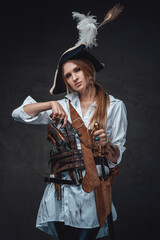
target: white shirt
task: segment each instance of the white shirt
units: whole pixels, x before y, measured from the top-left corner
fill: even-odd
[[[65,185],[61,185],[62,191],[62,200],[59,201],[55,195],[55,188],[54,183],[49,183],[51,184],[47,184],[44,194],[41,201],[37,217],[36,227],[45,232],[52,235],[57,236],[53,221],[62,221],[66,224],[74,227],[87,228],[94,228],[99,226],[96,210],[96,205],[95,201],[94,192],[88,193],[84,192],[81,186]],[[124,104],[121,100],[117,99],[110,95],[109,96],[110,100],[110,104],[107,111],[107,116],[106,133],[111,142],[119,147],[120,152],[120,156],[117,162],[118,165],[122,159],[122,155],[125,150],[124,144],[126,140],[127,122],[127,117],[126,108]],[[23,107],[28,104],[36,102],[32,97],[28,96],[20,107],[16,109],[12,112],[12,117],[17,121],[29,124],[38,124],[40,125],[53,123],[50,117],[52,110],[43,111],[36,116],[32,117],[24,112]],[[87,128],[95,108],[96,103],[94,102],[88,109],[84,116],[82,114],[79,97],[78,93],[74,92],[69,95],[69,98],[73,107],[74,107],[82,119]],[[71,121],[67,96],[63,99],[58,101],[62,106],[65,111],[68,115],[68,121],[72,122]],[[108,227],[106,222],[105,226],[101,228],[97,236],[99,238],[108,235]],[[112,212],[113,220],[116,220],[117,214],[113,204],[112,205]],[[63,179],[71,179],[67,171],[61,175]],[[101,167],[96,165],[99,177],[101,174]],[[108,162],[110,167],[115,167],[116,164]],[[79,149],[81,147],[80,143],[77,139],[78,147]],[[106,166],[106,173],[108,170]],[[84,170],[83,175],[86,174]]]

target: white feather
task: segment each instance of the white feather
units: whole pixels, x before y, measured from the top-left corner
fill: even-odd
[[[96,41],[96,37],[98,33],[97,30],[97,26],[98,24],[95,16],[92,16],[88,14],[87,15],[81,14],[77,12],[72,12],[73,19],[76,19],[78,24],[77,23],[77,28],[79,32],[79,38],[77,43],[75,45],[84,43],[87,46],[85,47],[92,48],[94,46],[98,46],[97,42]]]

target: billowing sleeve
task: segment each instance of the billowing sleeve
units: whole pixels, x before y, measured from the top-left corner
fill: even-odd
[[[24,112],[23,107],[28,104],[36,103],[36,101],[30,96],[28,96],[24,101],[21,106],[12,111],[12,117],[13,117],[15,121],[17,121],[28,124],[42,125],[51,123],[52,120],[49,117],[52,112],[51,110],[47,110],[39,113],[39,114],[35,116],[31,116]]]
[[[118,159],[117,159],[116,163],[114,163],[110,161],[108,161],[109,165],[109,167],[113,168],[114,167],[118,164],[119,164],[122,158],[122,155],[126,148],[124,145],[126,141],[127,125],[128,125],[127,120],[127,112],[124,102],[119,100],[119,101],[116,102],[111,112],[111,130],[110,134],[109,139],[113,145],[114,146],[118,149],[119,155]]]

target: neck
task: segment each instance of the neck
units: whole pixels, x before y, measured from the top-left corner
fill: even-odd
[[[86,91],[81,92],[80,95],[80,101],[81,103],[86,102],[91,102],[95,100],[96,93],[96,89],[94,85],[92,83],[92,85],[87,87],[85,90]]]

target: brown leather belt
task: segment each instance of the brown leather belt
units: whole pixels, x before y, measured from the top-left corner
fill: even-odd
[[[45,182],[50,183],[62,184],[77,185],[75,181],[73,180],[66,180],[62,179],[54,178],[45,177],[44,180]],[[79,185],[82,181],[83,180],[79,180]]]
[[[62,184],[77,185],[75,181],[73,180],[68,180],[55,178],[45,177],[44,180],[45,182],[50,183]],[[110,175],[108,177],[107,175],[104,179],[103,177],[103,181],[106,181]],[[78,180],[79,182],[80,185],[82,181],[82,180]],[[101,180],[101,177],[98,178]]]
[[[62,156],[61,154],[55,158],[56,157],[51,158],[49,162],[51,163],[51,173],[57,173],[72,169],[79,168],[83,168],[84,166],[82,153],[80,152],[76,152],[78,153],[70,154],[65,155],[67,156]]]
[[[50,161],[52,167],[52,162],[54,165],[51,172],[53,175],[53,173],[55,174],[69,170],[75,170],[76,168],[79,169],[84,170],[84,164],[82,154],[80,158],[80,153],[79,156],[74,156],[68,157],[61,159],[58,156],[56,160],[53,157]],[[48,183],[63,184],[75,185],[80,185],[82,181],[82,179],[78,179],[79,184],[77,184],[75,180],[74,179],[70,180],[67,180],[59,178],[56,177],[56,178],[45,177],[44,180],[44,181]],[[96,165],[100,165],[100,158],[98,157],[94,157],[94,160]],[[108,167],[108,163],[106,158],[103,164]],[[109,176],[106,176],[106,180],[108,177]]]
[[[57,156],[57,158],[51,158],[49,162],[50,164],[51,162],[51,171],[52,175],[54,173],[64,172],[63,171],[75,169],[84,169],[84,165],[83,156],[81,152],[76,152],[78,153],[70,156],[69,156],[61,158],[59,157],[61,156]],[[94,160],[96,165],[100,165],[100,161],[99,157],[94,157]],[[107,159],[105,159],[104,163],[108,168],[108,164]]]
[[[66,152],[55,154],[49,161],[49,163],[54,160],[54,161],[60,159],[71,156],[82,154],[82,151],[77,149],[78,150],[73,149],[75,150],[71,150]]]

